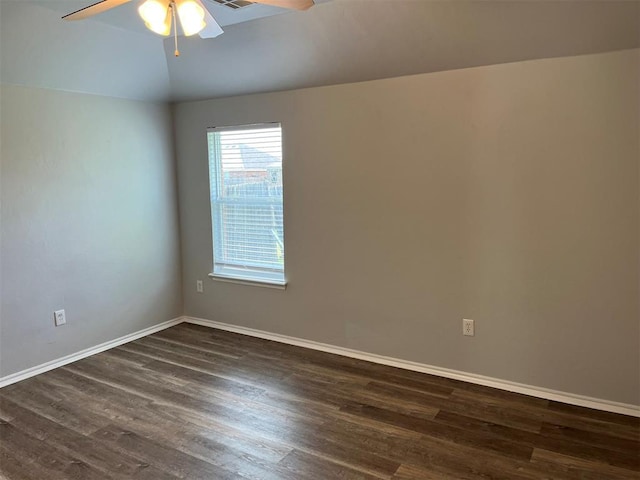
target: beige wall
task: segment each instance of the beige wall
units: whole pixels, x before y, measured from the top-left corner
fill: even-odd
[[[626,403],[640,404],[639,233],[639,50],[516,63],[346,85],[180,104],[175,107],[185,306],[186,314],[439,366]],[[282,121],[284,142],[286,272],[290,287],[283,291],[208,281],[212,260],[205,128],[210,126]],[[461,336],[461,318],[476,319],[476,337]],[[195,293],[195,279],[206,279],[204,295]]]
[[[1,246],[0,377],[82,350],[181,315],[182,309],[176,188],[170,112],[168,107],[147,103],[56,91],[2,85],[1,93]],[[53,310],[65,308],[68,324],[55,328],[53,321]]]

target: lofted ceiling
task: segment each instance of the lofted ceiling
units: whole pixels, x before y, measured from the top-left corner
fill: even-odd
[[[173,39],[164,39],[146,30],[135,10],[139,1],[132,2],[90,19],[76,22],[61,21],[61,16],[94,2],[90,0],[0,0],[0,81],[8,83],[154,101],[179,101],[352,82],[533,59],[584,54],[640,47],[640,1],[604,1],[376,0],[324,0],[305,12],[293,12],[263,5],[254,5],[237,10],[215,5],[213,14],[226,32],[218,38],[204,40],[197,37],[180,38],[181,57],[173,57]]]

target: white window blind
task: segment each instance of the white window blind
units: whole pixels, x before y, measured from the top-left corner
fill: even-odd
[[[210,128],[207,133],[208,141],[214,260],[213,275],[230,278],[279,284],[284,284],[284,243],[281,127],[278,123],[237,127]]]

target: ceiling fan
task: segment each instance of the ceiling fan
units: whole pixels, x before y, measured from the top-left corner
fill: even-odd
[[[172,32],[172,25],[176,44],[175,55],[179,56],[177,45],[177,37],[178,33],[176,17],[179,19],[183,34],[187,37],[198,33],[201,38],[213,38],[223,33],[222,29],[213,17],[206,4],[215,0],[145,0],[138,6],[138,12],[148,29],[162,36],[169,36]],[[135,0],[101,0],[96,3],[61,17],[65,20],[81,20],[130,2]],[[314,5],[314,0],[253,0],[244,3],[254,3],[298,10],[306,10]]]

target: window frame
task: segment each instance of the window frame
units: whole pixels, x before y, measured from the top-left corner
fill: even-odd
[[[281,122],[265,122],[263,123],[210,127],[206,129],[207,137],[207,146],[210,200],[209,205],[212,224],[212,271],[208,276],[213,279],[226,282],[280,289],[285,289],[287,284],[286,273],[285,269],[286,265],[284,242],[284,184],[282,188],[281,204],[282,208],[282,228],[283,236],[282,240],[283,260],[282,269],[252,267],[248,265],[216,263],[216,229],[221,232],[222,220],[214,211],[220,205],[237,203],[242,205],[242,201],[233,200],[219,201],[222,197],[220,192],[223,185],[222,179],[221,156],[217,151],[211,152],[210,147],[209,134],[230,131],[254,130],[280,128],[280,145],[282,150],[281,171],[284,171],[284,155],[282,126]],[[263,204],[280,203],[276,200],[270,200],[266,196]],[[213,148],[219,148],[217,142]],[[216,162],[213,170],[213,162]]]

